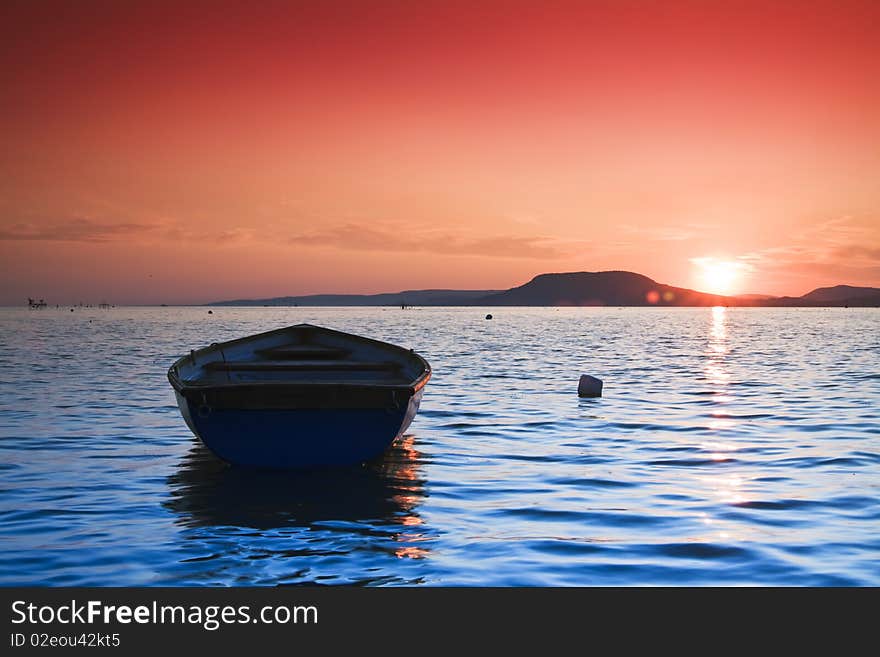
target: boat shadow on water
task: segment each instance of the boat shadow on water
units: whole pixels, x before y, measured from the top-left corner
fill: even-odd
[[[229,466],[217,458],[199,442],[183,457],[177,470],[167,481],[172,497],[162,505],[178,515],[180,524],[190,527],[228,526],[266,530],[287,527],[303,527],[321,523],[364,523],[367,527],[412,526],[422,524],[416,510],[425,495],[425,481],[422,474],[423,456],[413,447],[414,437],[407,435],[398,440],[380,457],[359,465],[302,471],[253,470]]]

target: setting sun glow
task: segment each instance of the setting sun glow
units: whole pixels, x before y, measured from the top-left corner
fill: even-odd
[[[697,270],[695,277],[698,289],[708,293],[724,295],[729,295],[738,292],[743,276],[744,264],[712,257],[702,257],[691,259]]]

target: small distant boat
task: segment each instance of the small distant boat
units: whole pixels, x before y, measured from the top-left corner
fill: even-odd
[[[197,349],[174,363],[167,372],[181,412],[189,428],[217,457],[236,465],[271,468],[301,468],[359,463],[379,455],[409,427],[417,412],[431,369],[428,362],[410,349],[305,323]]]

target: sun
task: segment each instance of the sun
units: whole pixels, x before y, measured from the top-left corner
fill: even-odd
[[[699,257],[691,260],[696,269],[696,279],[699,290],[714,294],[729,295],[738,291],[743,276],[744,264],[736,261],[720,259],[715,257]]]

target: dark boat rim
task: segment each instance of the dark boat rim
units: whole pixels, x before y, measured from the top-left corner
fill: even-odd
[[[189,392],[207,392],[211,390],[224,391],[243,389],[280,393],[300,390],[347,391],[353,392],[379,389],[394,392],[405,392],[412,396],[426,385],[432,374],[431,366],[426,359],[414,351],[394,344],[345,332],[306,323],[302,323],[209,345],[192,351],[176,360],[170,367],[167,374],[169,382],[176,391],[182,394]],[[283,333],[296,328],[305,328],[333,334],[350,340],[397,351],[419,362],[421,366],[421,374],[407,384],[372,382],[341,384],[337,382],[281,382],[277,381],[223,382],[200,383],[196,381],[185,381],[179,378],[179,367],[188,359],[229,346],[238,345],[262,338]]]

